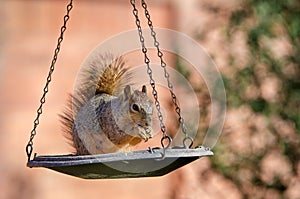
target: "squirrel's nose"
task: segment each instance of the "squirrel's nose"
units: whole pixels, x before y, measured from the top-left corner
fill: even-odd
[[[152,124],[152,120],[147,119],[145,122],[145,126],[151,126]]]

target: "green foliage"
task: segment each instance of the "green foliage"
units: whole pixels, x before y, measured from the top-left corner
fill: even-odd
[[[274,150],[279,150],[278,156],[283,156],[293,172],[291,176],[297,176],[297,167],[300,162],[300,48],[300,0],[246,0],[241,8],[232,12],[227,35],[230,42],[234,37],[236,31],[243,32],[247,37],[247,46],[249,53],[249,62],[243,67],[237,66],[237,61],[235,61],[235,55],[231,54],[230,64],[237,69],[233,77],[229,78],[225,76],[224,79],[228,100],[228,109],[238,109],[242,107],[249,107],[253,114],[248,118],[263,118],[267,123],[267,128],[263,130],[257,129],[255,121],[249,120],[245,121],[242,125],[249,132],[244,135],[248,137],[249,150],[237,150],[229,144],[230,140],[224,137],[219,144],[214,150],[216,155],[212,160],[213,168],[217,169],[240,189],[245,198],[256,198],[249,190],[261,191],[262,194],[269,190],[275,190],[282,198],[286,198],[285,191],[289,188],[289,184],[285,181],[283,177],[276,173],[270,182],[263,178],[262,164],[266,154]],[[266,97],[264,89],[265,79],[272,78],[279,82],[275,99]],[[284,51],[279,46],[271,45],[276,39],[282,40],[286,39],[291,48],[286,54],[279,56],[273,51]],[[260,141],[267,144],[264,147],[256,148],[256,143],[249,141],[252,138],[259,135],[274,138],[273,143],[266,138]],[[251,86],[258,89],[259,94],[256,96],[245,97],[245,91]],[[251,186],[240,177],[245,170],[251,171]],[[282,131],[288,132],[290,137],[283,135]]]
[[[175,64],[176,70],[181,74],[187,79],[189,79],[191,74],[190,73],[190,72],[184,65],[181,60],[177,58]]]
[[[248,46],[251,53],[251,61],[247,67],[237,72],[236,78],[233,79],[232,82],[227,82],[229,93],[231,95],[241,94],[245,87],[251,83],[260,84],[257,80],[257,74],[255,74],[255,66],[262,64],[268,66],[267,75],[274,75],[283,81],[283,90],[286,100],[279,102],[283,104],[279,112],[285,112],[286,108],[288,107],[300,108],[299,105],[300,98],[299,94],[300,84],[299,68],[300,62],[299,54],[300,31],[300,3],[296,1],[277,0],[272,2],[264,0],[255,0],[251,1],[247,1],[244,8],[242,10],[238,10],[232,13],[230,29],[237,29],[245,31],[248,37]],[[287,57],[277,59],[270,50],[270,47],[265,45],[262,40],[265,37],[270,39],[283,37],[276,32],[276,25],[282,28],[287,32],[284,36],[288,37],[294,51]],[[264,110],[264,109],[269,103],[262,99],[253,100],[248,102],[255,112]],[[289,76],[285,76],[283,71],[287,65],[293,65],[296,69],[296,73]],[[250,18],[256,22],[256,24],[252,26],[246,24],[246,20]],[[294,116],[290,119],[296,123],[298,116]],[[239,85],[234,87],[230,85]]]
[[[260,98],[256,100],[252,100],[248,102],[253,111],[258,112],[263,112],[265,109],[266,111],[266,109],[268,105],[266,101],[264,99]]]

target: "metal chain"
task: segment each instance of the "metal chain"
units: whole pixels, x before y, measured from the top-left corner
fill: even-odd
[[[70,17],[70,12],[73,7],[73,0],[70,0],[69,4],[67,6],[67,10],[66,14],[63,19],[63,24],[60,30],[60,35],[58,39],[56,49],[55,49],[53,58],[50,66],[49,71],[43,91],[43,94],[40,100],[40,105],[37,110],[37,115],[34,121],[34,123],[33,128],[31,132],[29,141],[26,147],[26,151],[28,158],[29,162],[33,151],[33,140],[37,132],[37,126],[40,124],[39,119],[42,113],[43,106],[45,102],[46,98],[46,94],[48,93],[49,89],[49,85],[51,81],[52,75],[54,71],[54,67],[58,57],[59,51],[60,53],[61,44],[63,40],[64,33],[66,30],[66,26],[68,21]]]
[[[157,110],[158,118],[160,122],[161,131],[163,134],[163,136],[161,140],[161,144],[164,150],[170,146],[172,142],[172,138],[168,135],[166,131],[166,127],[163,120],[163,116],[161,110],[160,102],[158,100],[158,94],[155,85],[155,81],[153,77],[152,70],[150,66],[150,60],[148,56],[147,55],[147,49],[145,45],[145,42],[142,30],[140,21],[138,15],[138,11],[135,5],[135,0],[130,0],[130,2],[133,7],[133,13],[135,17],[136,21],[136,25],[138,29],[138,32],[140,41],[142,48],[142,52],[144,55],[144,61],[147,67],[147,73],[149,76],[150,80],[150,84],[152,88],[152,93],[155,101],[155,105]],[[166,140],[168,141],[167,146],[165,146],[164,141]],[[165,154],[164,152],[163,156]]]
[[[178,121],[180,125],[180,127],[185,136],[184,140],[183,138],[183,143],[186,148],[189,147],[189,148],[192,146],[193,142],[193,138],[190,137],[187,133],[183,116],[181,114],[181,109],[178,103],[178,101],[173,89],[173,85],[170,79],[170,76],[167,70],[166,66],[167,66],[163,58],[163,54],[159,47],[160,44],[159,43],[157,39],[155,30],[154,29],[152,21],[150,17],[150,14],[147,8],[147,4],[146,4],[145,0],[141,0],[142,6],[144,8],[144,12],[145,16],[147,19],[147,23],[150,29],[152,38],[153,38],[154,44],[154,45],[156,48],[157,52],[157,56],[160,58],[161,66],[163,69],[165,78],[166,78],[169,91],[171,95],[172,101],[175,107],[175,112],[177,113],[178,117]],[[187,145],[187,141],[191,142],[189,143],[191,144]]]

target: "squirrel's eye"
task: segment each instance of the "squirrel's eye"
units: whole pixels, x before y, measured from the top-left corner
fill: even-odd
[[[137,104],[133,104],[132,106],[132,110],[139,112],[139,106]]]

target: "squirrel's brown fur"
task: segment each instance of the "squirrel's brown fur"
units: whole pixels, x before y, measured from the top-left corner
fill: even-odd
[[[142,91],[133,91],[130,86],[125,85],[129,77],[126,73],[125,63],[122,57],[114,59],[109,55],[99,56],[95,62],[89,63],[89,67],[81,72],[80,76],[84,78],[80,81],[80,86],[70,98],[68,102],[66,111],[61,115],[61,119],[66,136],[70,140],[78,155],[100,153],[115,152],[119,150],[123,150],[122,147],[129,145],[133,146],[142,140],[146,140],[152,136],[151,132],[152,114],[152,101],[147,97],[145,86]],[[132,110],[131,105],[138,105],[139,111]]]

